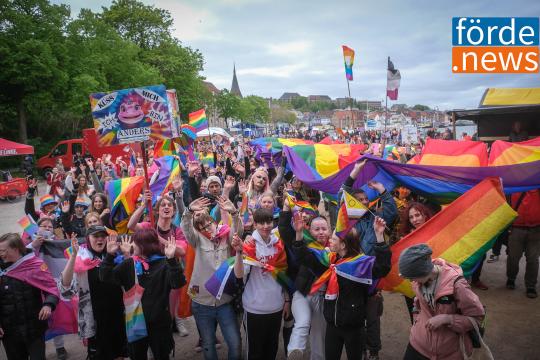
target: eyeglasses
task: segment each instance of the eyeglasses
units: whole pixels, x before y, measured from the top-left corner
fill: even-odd
[[[47,225],[41,224],[43,225],[39,225],[39,228],[48,229],[53,229],[53,226],[51,225]]]
[[[201,226],[201,230],[203,231],[207,231],[206,230],[210,229],[213,224],[214,223],[210,222],[203,226]]]

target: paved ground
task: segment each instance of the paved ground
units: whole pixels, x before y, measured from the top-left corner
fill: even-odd
[[[476,291],[487,308],[488,316],[488,324],[486,336],[486,342],[491,348],[496,359],[512,360],[516,359],[525,360],[531,360],[540,359],[540,298],[532,300],[525,297],[523,281],[524,262],[522,261],[520,274],[516,290],[510,291],[505,288],[505,259],[501,259],[498,263],[484,265],[482,280],[491,288],[487,291]],[[404,301],[401,295],[386,293],[382,321],[382,336],[383,348],[380,359],[391,360],[401,359],[408,340],[409,320]],[[20,230],[16,222],[23,215],[24,201],[20,201],[14,204],[0,201],[0,233]],[[194,347],[197,341],[197,336],[193,335],[183,338],[175,335],[176,345],[176,359],[203,359],[202,355],[195,352]],[[83,360],[87,357],[85,351],[76,335],[66,336],[66,347],[70,360]],[[52,360],[56,358],[53,345],[50,341],[47,345],[47,359]],[[226,359],[226,345],[219,351],[220,359]],[[196,334],[194,323],[190,318],[189,327],[191,334]],[[277,359],[285,359],[284,354],[281,348]],[[5,353],[0,348],[0,359],[6,359]]]

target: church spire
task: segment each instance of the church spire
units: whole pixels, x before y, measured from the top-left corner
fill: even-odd
[[[230,92],[233,94],[242,98],[242,95],[238,84],[237,75],[236,77],[235,63],[233,63],[233,78]]]

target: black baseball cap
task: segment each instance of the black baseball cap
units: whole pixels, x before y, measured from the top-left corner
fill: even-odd
[[[86,232],[86,236],[93,235],[95,235],[99,233],[103,233],[106,235],[108,235],[107,229],[103,226],[99,225],[95,225],[90,227],[89,227]]]

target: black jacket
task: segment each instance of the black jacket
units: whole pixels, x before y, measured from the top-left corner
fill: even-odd
[[[142,298],[142,303],[143,311],[148,330],[165,330],[171,328],[171,317],[169,307],[169,295],[171,289],[177,289],[186,284],[186,280],[179,262],[175,258],[171,259],[160,259],[149,263],[149,268],[143,274],[138,276],[139,285],[145,289]],[[127,259],[115,266],[114,263],[114,257],[108,253],[101,265],[99,276],[102,281],[116,283],[122,286],[126,291],[132,288],[135,283],[134,262],[132,258]]]
[[[41,309],[45,305],[49,305],[53,311],[59,300],[57,296],[47,293],[20,280],[7,276],[0,276],[0,326],[4,331],[5,335],[10,337],[12,336],[21,337],[27,340],[32,340],[43,337],[47,328],[48,322],[39,320],[38,315]],[[0,261],[0,268],[3,270],[13,264]]]
[[[311,289],[313,283],[326,269],[310,252],[303,241],[299,242],[295,241],[296,234],[291,225],[292,212],[288,211],[281,211],[279,219],[278,229],[280,236],[284,242],[287,252],[288,272],[288,276],[294,281],[295,287],[302,295],[307,296]]]
[[[368,295],[369,285],[363,284],[338,276],[339,293],[337,299],[333,300],[325,299],[323,311],[326,321],[337,327],[353,327],[364,326],[366,314],[366,307]],[[391,252],[389,246],[385,244],[377,244],[374,248],[376,259],[372,271],[372,279],[379,279],[385,276],[390,272],[391,266]]]

